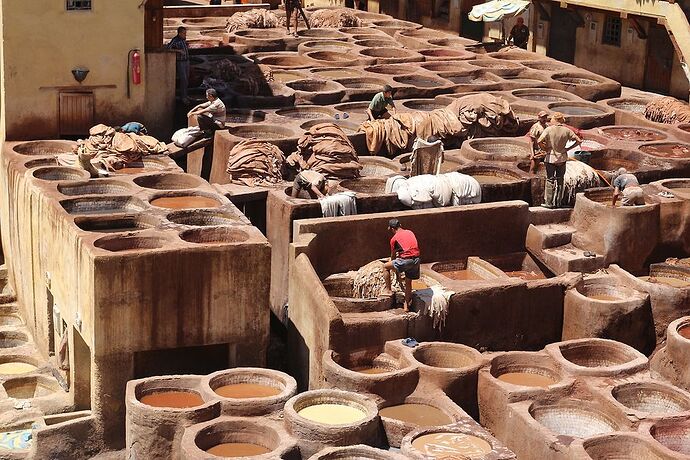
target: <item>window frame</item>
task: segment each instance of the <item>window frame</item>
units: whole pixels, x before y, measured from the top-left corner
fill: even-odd
[[[69,12],[84,11],[92,11],[93,7],[93,0],[65,0],[65,10]]]
[[[601,40],[602,45],[621,47],[623,31],[623,21],[620,17],[609,15],[607,15],[604,21]]]

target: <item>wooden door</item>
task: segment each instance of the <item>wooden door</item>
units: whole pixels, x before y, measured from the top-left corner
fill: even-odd
[[[669,94],[674,54],[674,48],[672,43],[665,28],[658,26],[652,26],[649,31],[647,42],[647,59],[643,89],[664,94]]]
[[[90,129],[94,124],[94,96],[92,92],[61,92],[59,95],[59,128],[61,136],[76,136],[87,135]]]
[[[549,37],[549,44],[547,52],[547,56],[551,57],[560,61],[573,64],[575,59],[576,30],[577,26],[571,14],[567,10],[554,6],[551,10],[551,19]]]

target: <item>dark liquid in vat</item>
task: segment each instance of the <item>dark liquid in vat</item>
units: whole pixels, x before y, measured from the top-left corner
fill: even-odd
[[[144,396],[140,399],[141,403],[154,407],[171,408],[187,408],[199,406],[204,404],[203,399],[198,394],[184,391],[166,391],[149,394]]]

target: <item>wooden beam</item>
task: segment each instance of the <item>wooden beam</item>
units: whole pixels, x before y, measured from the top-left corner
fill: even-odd
[[[647,33],[642,25],[636,18],[631,16],[630,18],[629,16],[629,21],[632,26],[634,30],[636,30],[638,38],[643,40],[647,39]]]
[[[538,11],[539,15],[541,19],[550,22],[551,20],[550,15],[549,13],[541,2],[535,1],[533,3],[536,7]]]

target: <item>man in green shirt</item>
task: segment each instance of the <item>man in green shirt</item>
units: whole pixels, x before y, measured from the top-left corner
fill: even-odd
[[[385,85],[382,89],[382,91],[376,94],[371,101],[367,110],[367,115],[371,121],[384,118],[389,118],[391,114],[389,111],[389,106],[393,114],[395,113],[395,107],[392,96],[393,92],[391,86]]]

